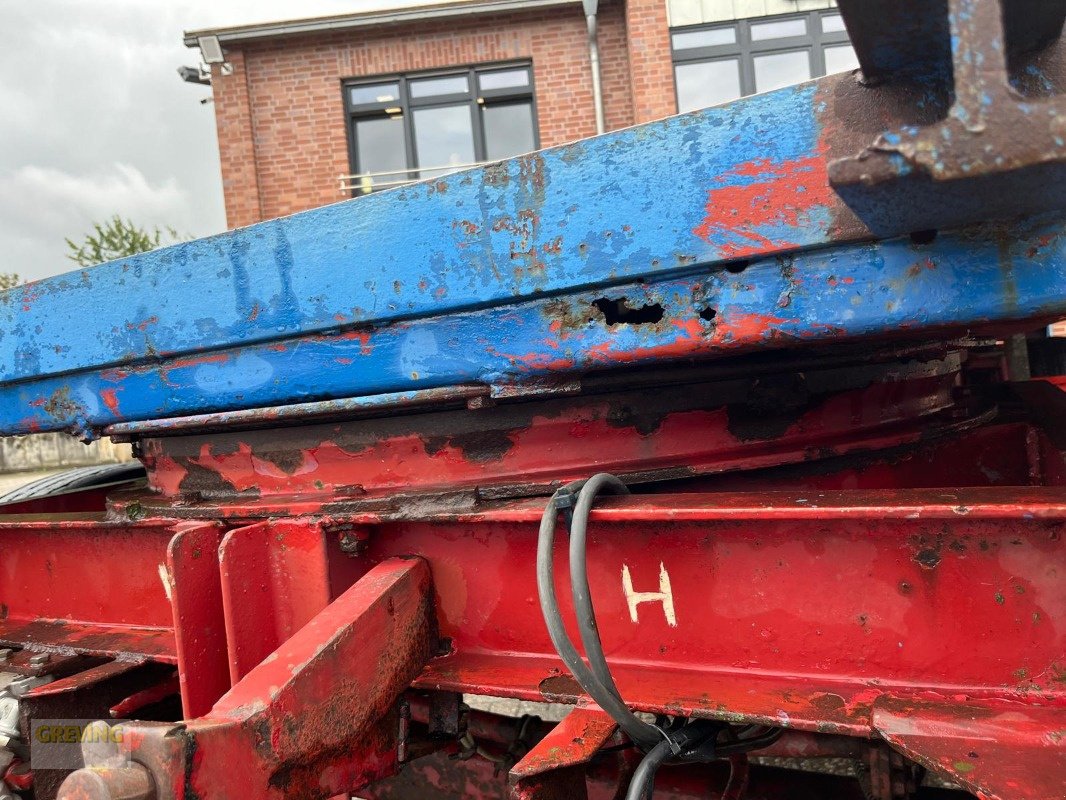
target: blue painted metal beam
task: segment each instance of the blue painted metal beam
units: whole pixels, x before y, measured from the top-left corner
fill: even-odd
[[[848,99],[866,91],[845,74],[685,115],[123,260],[0,293],[0,434],[65,429],[87,436],[115,423],[483,383],[514,385],[555,373],[867,336],[888,337],[1011,324],[1022,319],[1066,315],[1066,271],[1060,218],[939,236],[932,245],[915,245],[906,239],[860,245],[870,234],[828,186],[830,153],[857,152],[871,134]],[[592,301],[625,297],[631,305],[660,304],[664,318],[653,325],[609,325]],[[740,276],[723,269],[723,262],[753,261]]]
[[[398,320],[509,304],[525,298],[674,273],[696,265],[826,244],[836,239],[834,220],[843,207],[828,187],[815,95],[829,88],[808,84],[693,114],[681,116],[478,169],[346,202],[46,280],[0,295],[0,382],[8,382],[356,326],[378,326]]]
[[[1066,220],[1055,218],[940,235],[932,244],[914,244],[908,237],[758,260],[738,275],[724,270],[697,269],[687,276],[518,302],[502,308],[473,309],[362,331],[295,337],[143,365],[55,376],[0,386],[0,431],[23,432],[64,428],[82,432],[125,421],[475,383],[517,383],[555,373],[871,337],[932,336],[1007,326],[1022,319],[1066,317]],[[631,307],[661,304],[664,317],[657,323],[609,325],[592,303],[600,298],[627,299]]]

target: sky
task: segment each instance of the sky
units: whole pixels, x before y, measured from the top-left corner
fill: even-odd
[[[176,71],[179,66],[198,64],[199,52],[182,45],[183,30],[337,14],[429,2],[425,0],[188,0],[176,3],[153,0],[0,0],[0,30],[5,31],[5,45],[0,50],[0,273],[16,273],[28,281],[72,270],[64,239],[81,240],[94,223],[118,213],[145,227],[171,227],[185,235],[198,237],[223,231],[225,222],[213,106],[200,102],[210,96],[210,88],[182,82]]]

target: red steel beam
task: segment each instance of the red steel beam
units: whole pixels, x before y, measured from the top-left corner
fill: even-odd
[[[0,644],[107,657],[142,657],[167,663],[179,662],[170,597],[173,582],[167,568],[167,546],[174,535],[208,535],[217,529],[216,523],[146,520],[135,523],[108,522],[93,514],[72,514],[48,519],[37,516],[0,516]]]

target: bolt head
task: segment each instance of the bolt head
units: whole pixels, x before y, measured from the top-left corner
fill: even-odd
[[[155,795],[154,783],[148,771],[141,765],[133,763],[126,767],[116,768],[79,769],[71,773],[61,785],[57,796],[57,800],[151,800]]]

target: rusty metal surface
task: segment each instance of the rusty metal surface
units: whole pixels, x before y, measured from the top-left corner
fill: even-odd
[[[348,419],[362,415],[393,413],[429,406],[437,407],[465,403],[488,396],[491,390],[486,386],[472,385],[440,388],[345,399],[293,404],[282,406],[128,423],[118,423],[107,428],[103,433],[116,441],[128,440],[134,436],[157,435],[170,435],[187,431],[203,432],[232,430],[242,428],[270,428],[290,422],[339,418]]]
[[[961,353],[931,351],[913,360],[748,376],[643,388],[598,395],[506,404],[471,411],[466,409],[257,431],[171,436],[142,440],[141,453],[150,470],[149,491],[124,496],[120,503],[161,513],[190,506],[204,514],[204,501],[227,505],[239,501],[259,503],[262,515],[290,502],[322,503],[326,510],[402,504],[401,497],[477,490],[479,497],[534,494],[602,468],[640,481],[767,467],[919,443],[973,426],[990,407],[968,409],[956,401]],[[596,441],[594,452],[581,445]]]
[[[105,515],[0,516],[0,633],[5,671],[55,680],[26,695],[27,714],[143,715],[123,728],[123,754],[89,751],[90,770],[71,775],[58,797],[175,800],[324,798],[360,790],[373,798],[416,797],[618,798],[640,757],[564,670],[538,614],[534,551],[547,490],[606,468],[624,475],[638,492],[596,503],[586,551],[597,626],[621,700],[635,711],[664,715],[786,731],[766,755],[862,757],[860,779],[784,776],[746,759],[663,773],[661,797],[921,799],[918,764],[991,800],[1062,797],[1066,659],[1064,395],[1050,382],[1010,386],[994,341],[1066,316],[1066,166],[1062,4],[937,0],[916,16],[914,3],[842,1],[865,75],[841,75],[140,256],[0,293],[0,433],[66,429],[89,439],[105,430],[133,439],[149,473],[149,489],[111,494]],[[460,692],[576,705],[562,724],[505,724],[465,712]],[[24,775],[46,799],[61,775]]]
[[[593,139],[87,270],[0,293],[0,431],[66,430],[92,437],[111,424],[254,409],[268,416],[280,405],[320,402],[348,412],[381,398],[479,383],[539,389],[544,380],[589,370],[860,338],[925,337],[974,329],[1006,334],[1024,320],[1062,317],[1061,179],[1033,192],[1018,184],[993,192],[969,185],[945,201],[927,179],[894,194],[879,183],[872,198],[847,196],[866,172],[830,183],[831,171],[889,131],[930,131],[949,114],[950,91],[862,85],[853,75],[838,75]],[[1024,68],[1028,81],[1051,89],[1020,102],[971,82],[979,97],[996,95],[993,113],[1010,130],[1033,119],[1015,158],[1005,136],[994,138],[1007,168],[1034,160],[1058,163],[1056,99],[1066,67],[1055,44]],[[956,158],[960,175],[993,136],[957,136],[935,164]],[[969,0],[953,0],[952,24],[962,24]],[[875,218],[883,208],[909,216],[891,224]],[[989,50],[996,40],[960,37],[958,41]],[[975,227],[932,234],[931,228],[964,223]],[[955,112],[972,108],[959,89]],[[643,191],[618,194],[620,180]],[[1018,218],[1048,208],[1047,218]],[[99,302],[119,295],[125,303]]]
[[[1066,316],[1061,287],[1066,280],[1060,221],[1046,219],[938,236],[931,242],[900,239],[842,250],[813,251],[751,264],[740,275],[720,270],[677,279],[620,285],[608,293],[611,299],[627,298],[631,304],[662,307],[658,322],[609,322],[594,306],[606,290],[525,302],[502,309],[460,312],[425,319],[417,326],[389,325],[357,338],[339,335],[306,342],[295,340],[217,353],[166,367],[135,367],[82,378],[58,377],[20,385],[18,398],[1,399],[19,418],[3,430],[28,431],[73,426],[83,433],[122,420],[193,414],[203,409],[202,386],[217,387],[210,400],[211,407],[252,407],[302,401],[324,394],[354,396],[481,381],[516,384],[550,375],[886,336],[910,338],[988,331],[1003,333]],[[100,391],[117,398],[110,406],[99,397]],[[358,360],[359,370],[345,368]]]
[[[1052,622],[1064,613],[1054,577],[1061,568],[1062,489],[984,489],[971,491],[843,492],[676,495],[606,500],[593,514],[589,558],[601,629],[623,697],[643,711],[685,710],[813,730],[869,735],[870,703],[883,693],[934,691],[975,698],[994,696],[1063,704],[1058,678],[1064,641]],[[416,684],[428,688],[478,692],[536,700],[578,698],[580,690],[560,669],[538,620],[520,612],[536,595],[530,572],[512,566],[532,563],[533,528],[541,515],[538,502],[521,502],[455,518],[452,535],[429,523],[382,524],[370,540],[369,557],[416,548],[441,570],[435,575],[443,613],[442,634],[451,638],[456,652],[433,662]],[[664,570],[669,577],[675,625],[655,598],[631,612],[621,574],[626,566],[638,591],[655,593]],[[813,594],[818,601],[797,606],[796,598]],[[438,547],[429,540],[444,533]],[[960,663],[952,653],[968,653]]]
[[[919,84],[927,95],[951,96],[951,107],[935,122],[888,129],[859,154],[829,164],[830,182],[867,226],[880,234],[907,227],[912,230],[948,227],[978,218],[997,218],[1063,208],[1066,203],[1066,102],[1062,95],[1061,73],[1046,67],[1061,60],[1060,36],[1066,11],[1061,3],[1019,2],[1012,0],[940,0],[934,3],[842,2],[841,10],[854,36],[863,73],[872,81],[910,80]],[[1037,60],[1032,52],[1050,46],[1050,51]]]
[[[164,520],[123,523],[106,522],[97,515],[58,515],[52,520],[14,515],[0,517],[0,641],[63,655],[75,653],[99,656],[141,656],[170,663],[177,662],[173,618],[170,611],[169,582],[165,567],[168,542],[176,533],[202,527],[214,528],[213,523],[174,523]]]
[[[1028,707],[1066,708],[1059,680],[1064,643],[1052,622],[1066,614],[1055,575],[1063,569],[1061,540],[1066,504],[1059,486],[767,491],[765,485],[755,492],[670,493],[606,499],[593,512],[589,557],[602,634],[620,691],[639,710],[769,724],[819,735],[872,736],[878,704],[888,698],[913,702],[934,693],[979,707],[1002,699]],[[532,547],[544,500],[535,498],[454,510],[410,509],[404,518],[370,511],[274,521],[234,529],[217,559],[223,533],[214,525],[143,522],[137,527],[78,518],[49,522],[14,516],[0,527],[19,547],[44,552],[47,536],[104,535],[144,556],[127,560],[129,586],[155,585],[160,557],[169,551],[167,581],[143,597],[162,618],[173,610],[186,638],[185,692],[197,668],[209,680],[185,701],[204,709],[184,728],[213,765],[203,786],[220,782],[226,764],[243,757],[250,723],[221,720],[232,707],[235,719],[281,697],[252,692],[248,679],[276,682],[293,658],[267,655],[211,711],[206,710],[225,689],[225,653],[237,639],[293,643],[329,640],[299,621],[379,563],[418,552],[432,575],[442,653],[375,698],[396,697],[404,686],[568,702],[581,701],[580,689],[561,670],[537,615],[528,613],[534,595]],[[1045,466],[1057,452],[1048,435],[1017,421],[979,430],[943,445],[957,457],[929,463],[927,479],[951,485],[970,472],[997,471],[1001,480],[1045,482],[1056,475]],[[376,680],[393,675],[394,635],[353,642],[341,677],[314,684],[338,692],[357,664]],[[173,776],[184,754],[167,750],[167,727],[144,731],[160,774]],[[398,758],[400,719],[383,711],[367,740]],[[318,725],[314,693],[294,695],[290,711],[325,736],[338,717]],[[252,627],[200,636],[197,619],[218,626],[226,606]],[[273,749],[262,770],[280,769],[287,756]],[[295,730],[289,753],[316,749]],[[302,772],[276,796],[306,790]],[[667,573],[672,615],[659,596]],[[16,616],[29,621],[34,604],[25,599]],[[319,598],[298,596],[306,579]],[[321,614],[353,615],[333,603]],[[355,707],[335,702],[330,709],[352,715]],[[818,602],[796,605],[813,590]]]

